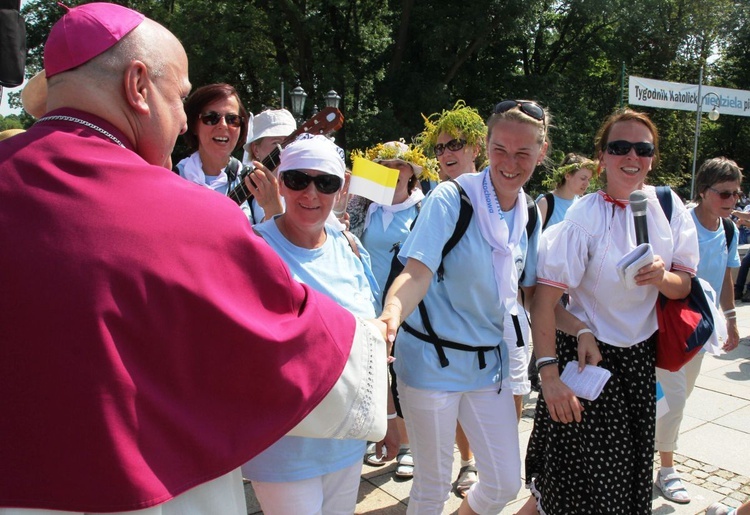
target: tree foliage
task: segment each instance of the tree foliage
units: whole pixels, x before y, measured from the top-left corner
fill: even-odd
[[[305,116],[310,116],[314,106],[322,107],[327,90],[334,89],[342,96],[341,108],[346,118],[345,128],[337,134],[337,142],[352,150],[399,138],[409,140],[423,129],[423,116],[450,107],[460,98],[488,117],[495,102],[507,98],[532,98],[549,107],[554,116],[552,140],[556,156],[570,151],[591,155],[596,128],[607,115],[627,101],[622,88],[628,74],[696,84],[701,66],[705,66],[704,84],[750,90],[750,8],[747,3],[725,0],[473,0],[188,0],[133,0],[117,2],[139,10],[168,27],[182,40],[189,57],[191,82],[195,87],[214,82],[233,83],[251,112],[280,106],[281,84],[289,91],[299,83],[309,94]],[[662,163],[651,179],[689,190],[696,113],[654,109],[650,113],[662,133]],[[716,123],[704,120],[698,158],[727,155],[746,167],[750,161],[750,125],[746,117],[722,116]],[[42,68],[42,44],[50,28],[63,12],[53,1],[33,0],[23,10],[28,25],[29,75]],[[540,191],[541,173],[534,178],[530,189]]]

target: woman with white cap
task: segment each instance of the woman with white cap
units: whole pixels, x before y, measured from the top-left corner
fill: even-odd
[[[250,115],[250,121],[248,125],[247,141],[244,146],[243,164],[253,167],[253,161],[261,162],[290,135],[297,129],[297,125],[291,113],[285,109],[267,109],[254,116]],[[283,203],[279,194],[279,185],[275,174],[256,168],[251,175],[252,182],[245,180],[245,185],[253,196],[248,202],[254,223],[258,223],[273,216],[283,212]]]
[[[288,265],[294,278],[329,296],[357,316],[371,319],[375,314],[375,296],[377,286],[370,269],[369,256],[356,240],[350,241],[345,234],[325,223],[344,183],[345,170],[343,150],[323,136],[304,136],[282,150],[279,170],[281,194],[286,202],[286,211],[255,227],[256,232],[263,237]],[[360,480],[361,460],[365,450],[365,441],[284,437],[243,466],[243,476],[251,480],[262,509],[267,515],[282,514],[351,514],[355,510]],[[393,458],[398,441],[397,431],[388,454]],[[389,432],[394,425],[389,419]]]

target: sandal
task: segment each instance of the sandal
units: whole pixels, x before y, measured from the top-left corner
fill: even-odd
[[[414,461],[410,449],[401,449],[397,455],[397,466],[395,470],[395,476],[399,478],[406,479],[412,478],[414,474]]]
[[[366,452],[364,456],[364,463],[371,466],[378,467],[382,466],[386,463],[382,459],[377,457],[376,450],[377,442],[370,442],[366,448]]]
[[[476,467],[472,465],[468,465],[460,468],[458,477],[455,483],[455,493],[461,498],[465,498],[472,485],[478,482],[478,471]]]
[[[685,488],[678,473],[674,473],[663,476],[660,470],[657,475],[656,486],[667,500],[680,504],[688,504],[691,500],[690,496]]]

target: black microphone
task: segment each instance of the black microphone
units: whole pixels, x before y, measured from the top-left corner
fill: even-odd
[[[647,217],[647,205],[648,203],[646,194],[640,190],[636,190],[630,194],[629,201],[633,216],[637,243],[638,245],[649,242],[648,238]]]

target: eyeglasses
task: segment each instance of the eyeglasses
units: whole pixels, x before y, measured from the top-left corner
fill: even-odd
[[[654,144],[646,142],[641,142],[633,143],[623,140],[615,140],[607,143],[607,153],[611,155],[623,156],[628,154],[632,148],[635,148],[635,152],[638,157],[653,157],[655,153],[655,148]]]
[[[536,102],[523,100],[504,100],[495,105],[494,112],[496,114],[501,114],[517,107],[523,113],[538,121],[541,121],[545,127],[546,125],[546,119],[544,109],[539,105]]]
[[[708,189],[716,193],[722,200],[726,200],[731,197],[735,197],[739,199],[742,195],[742,191],[720,191],[712,187],[708,187]]]
[[[221,114],[214,111],[210,111],[199,116],[202,123],[206,125],[211,126],[218,124],[223,117],[226,122],[227,126],[234,127],[240,127],[243,121],[243,117],[237,114],[229,113]]]
[[[445,151],[447,149],[454,152],[463,149],[467,142],[466,140],[462,139],[453,139],[444,144],[440,143],[434,146],[434,152],[436,157],[441,156]]]
[[[286,187],[294,191],[301,191],[306,189],[311,181],[315,184],[317,191],[323,194],[331,194],[335,193],[341,188],[342,182],[341,178],[335,175],[325,174],[314,176],[308,175],[307,173],[297,170],[288,170],[281,173],[281,178]]]

